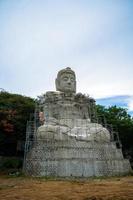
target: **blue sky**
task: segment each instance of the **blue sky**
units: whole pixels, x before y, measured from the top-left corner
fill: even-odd
[[[131,96],[125,95],[121,96],[115,96],[104,98],[96,99],[96,103],[100,105],[102,105],[106,107],[108,107],[116,105],[117,107],[121,107],[127,109],[128,113],[132,116],[133,116],[133,108],[132,110],[133,104],[133,98],[132,100]]]
[[[132,112],[133,110],[133,27],[133,0],[44,0],[0,0],[0,87],[10,92],[17,93],[28,96],[35,97],[49,90],[55,90],[55,78],[58,71],[67,66],[71,67],[76,72],[77,78],[77,92],[85,93],[97,99],[106,105],[109,104],[115,104],[126,107]]]

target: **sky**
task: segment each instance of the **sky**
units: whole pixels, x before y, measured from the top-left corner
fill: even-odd
[[[58,71],[63,68],[70,67],[75,71],[77,79],[77,92],[81,92],[89,95],[97,100],[97,103],[108,106],[114,105],[121,106],[128,109],[129,113],[133,115],[133,0],[0,0],[0,87],[9,92],[20,94],[36,98],[37,96],[46,92],[55,90],[55,79]]]

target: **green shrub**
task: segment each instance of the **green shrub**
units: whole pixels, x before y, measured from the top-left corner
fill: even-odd
[[[3,162],[2,168],[5,169],[18,169],[22,167],[22,160],[21,160],[17,158],[9,158],[4,161]]]

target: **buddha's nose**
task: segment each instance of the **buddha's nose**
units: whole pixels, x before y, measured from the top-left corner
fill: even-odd
[[[69,85],[71,84],[71,80],[69,78],[68,81],[67,81]]]

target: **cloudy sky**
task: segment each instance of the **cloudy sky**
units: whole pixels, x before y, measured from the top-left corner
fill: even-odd
[[[58,70],[69,66],[76,72],[77,78],[77,92],[85,93],[97,99],[97,102],[106,105],[116,105],[128,108],[131,115],[133,110],[133,0],[0,0],[0,87],[10,92],[21,94],[27,96],[35,97],[49,90],[55,90],[55,78]]]

